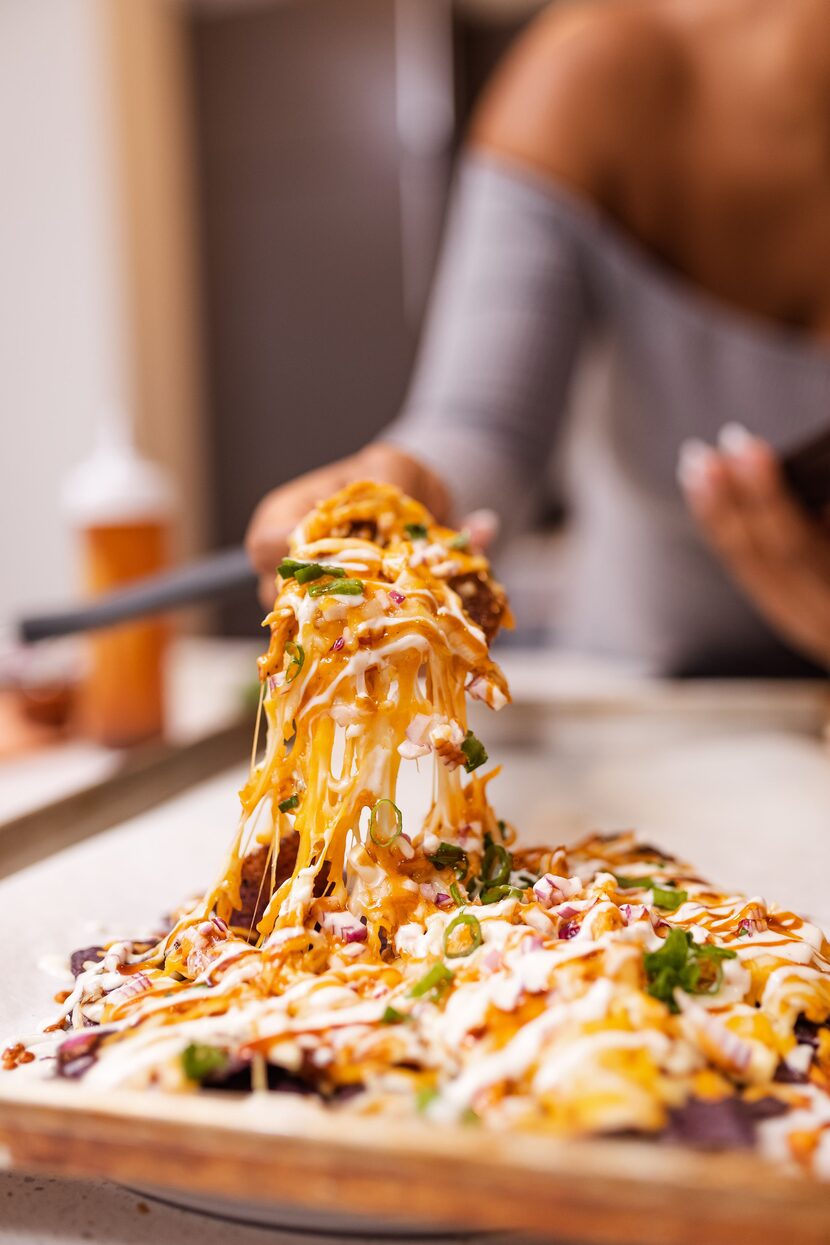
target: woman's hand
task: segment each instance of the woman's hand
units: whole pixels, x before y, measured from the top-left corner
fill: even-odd
[[[830,668],[830,532],[826,524],[812,518],[789,492],[771,447],[733,423],[723,428],[717,450],[699,441],[687,441],[681,451],[678,475],[690,508],[708,540],[748,596],[782,637],[813,660]]]
[[[245,541],[252,564],[260,576],[260,598],[263,608],[270,609],[274,601],[276,568],[286,553],[288,538],[295,525],[323,498],[352,482],[364,479],[393,484],[425,504],[439,522],[446,522],[449,516],[449,494],[443,482],[425,466],[391,445],[376,442],[355,455],[311,472],[268,493],[257,506],[249,525]]]

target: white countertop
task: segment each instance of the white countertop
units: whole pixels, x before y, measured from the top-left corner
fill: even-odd
[[[531,723],[546,756],[543,783],[531,781],[537,765],[518,739],[505,770],[503,800],[517,800],[517,812],[532,837],[556,821],[562,829],[586,813],[598,825],[638,824],[646,833],[669,834],[665,845],[687,847],[694,838],[698,863],[727,874],[734,869],[745,885],[755,885],[751,864],[784,823],[809,847],[819,889],[806,885],[802,870],[777,882],[776,897],[785,899],[789,884],[817,913],[829,845],[822,811],[830,798],[830,763],[818,739],[774,733],[755,722],[754,700],[764,689],[747,684],[737,692],[744,733],[730,739],[731,726],[717,717],[717,691],[663,685],[636,672],[590,660],[507,649],[499,654],[516,697],[519,728],[527,705],[558,703],[553,719]],[[332,1245],[336,1237],[280,1231],[209,1218],[103,1182],[75,1182],[0,1172],[0,1245],[197,1245]],[[242,690],[255,674],[256,644],[195,640],[179,644],[174,665],[172,721],[175,738],[187,740],[222,727],[238,715]],[[87,785],[113,772],[119,754],[73,742],[0,768],[0,820]],[[668,722],[651,720],[647,740],[623,712],[606,719],[590,710],[630,698],[690,697],[700,703],[685,727],[682,748],[675,750]],[[202,794],[181,795],[177,801],[207,798],[220,845],[235,801],[236,774],[214,776]],[[575,721],[577,751],[561,728],[568,701],[589,707]],[[776,692],[776,698],[790,715],[798,693],[795,687]],[[676,794],[691,785],[697,794],[679,809]],[[186,871],[171,867],[171,886],[179,888]],[[152,817],[177,817],[176,800]],[[117,832],[110,831],[96,842],[99,856]],[[494,760],[510,745],[494,739]],[[371,1245],[375,1237],[351,1238],[354,1245]],[[80,843],[70,853],[80,856],[92,849]],[[642,789],[636,774],[646,772],[649,782]],[[647,765],[633,763],[645,748]],[[146,834],[137,818],[132,832]],[[203,839],[206,820],[197,819]]]
[[[236,1220],[221,1219],[178,1207],[104,1181],[71,1181],[47,1177],[0,1172],[0,1245],[114,1245],[334,1245],[338,1237],[249,1225]],[[452,1245],[499,1245],[498,1237],[452,1237]],[[395,1245],[446,1245],[440,1237],[430,1236],[428,1241],[410,1237],[396,1238]],[[351,1245],[389,1245],[389,1238],[348,1236]]]

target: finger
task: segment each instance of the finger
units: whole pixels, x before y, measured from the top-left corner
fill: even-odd
[[[252,517],[245,539],[245,546],[254,569],[265,575],[269,574],[273,577],[277,567],[287,552],[289,535],[292,529],[292,521],[287,520],[285,503],[282,497],[275,495],[269,495],[259,504]]]
[[[738,472],[727,457],[696,441],[684,447],[677,471],[692,510],[706,536],[744,591],[774,627],[814,657],[826,663],[830,652],[830,543],[825,536],[810,541],[811,557],[780,557],[780,549],[807,548],[800,535],[790,533],[781,540],[779,531],[766,532],[762,529],[767,516],[762,498],[775,501],[778,526],[782,524],[773,490],[784,491],[777,479],[777,466],[769,448],[763,444],[757,460],[761,470],[772,469],[760,487],[747,481],[748,472]],[[734,437],[727,435],[726,442],[735,448]],[[784,504],[794,505],[784,493]]]
[[[775,560],[812,559],[818,549],[824,550],[826,542],[815,523],[789,492],[771,447],[738,424],[725,425],[720,435],[719,444],[724,451],[734,495],[744,512],[744,521],[760,554]]]
[[[691,439],[682,444],[678,462],[678,479],[690,508],[711,544],[730,562],[747,556],[752,550],[752,536],[727,466],[720,454],[702,441]]]
[[[275,573],[261,575],[259,579],[258,590],[258,596],[261,606],[266,612],[270,612],[273,608],[277,596],[276,579]]]

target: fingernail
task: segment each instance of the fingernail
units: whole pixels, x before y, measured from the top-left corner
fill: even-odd
[[[729,422],[721,428],[718,438],[718,444],[721,449],[728,454],[740,457],[746,449],[755,443],[756,439],[744,426],[737,422]]]
[[[677,466],[677,479],[683,489],[697,490],[705,486],[708,480],[711,467],[717,458],[716,452],[702,440],[693,437],[683,442],[680,447]]]

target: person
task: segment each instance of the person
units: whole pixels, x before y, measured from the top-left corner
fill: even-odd
[[[566,410],[576,401],[570,483],[578,538],[561,630],[567,644],[641,658],[656,669],[677,674],[794,673],[830,664],[830,534],[787,492],[778,455],[827,431],[830,415],[830,8],[824,0],[585,0],[546,8],[519,39],[483,94],[462,159],[445,244],[413,380],[403,411],[375,442],[345,460],[314,471],[266,496],[252,517],[246,543],[270,604],[274,572],[292,525],[321,496],[358,477],[397,483],[443,518],[491,506],[508,529],[527,522],[553,452],[566,444]]]

